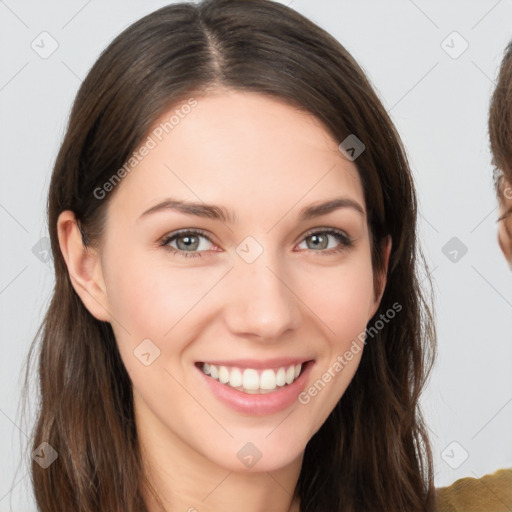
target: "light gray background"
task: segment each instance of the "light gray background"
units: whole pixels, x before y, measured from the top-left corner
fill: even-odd
[[[512,371],[512,276],[497,246],[496,231],[497,212],[492,185],[486,121],[489,99],[504,46],[512,37],[512,0],[449,1],[403,0],[385,1],[284,0],[338,38],[365,69],[403,137],[415,175],[420,203],[420,236],[435,282],[439,359],[422,401],[433,444],[437,487],[465,476],[478,476],[512,465]],[[45,204],[50,173],[64,131],[71,103],[81,81],[99,54],[115,35],[138,18],[169,2],[160,1],[70,1],[0,0],[0,32],[2,55],[0,70],[1,144],[0,232],[1,236],[0,294],[2,339],[0,363],[0,512],[35,510],[30,497],[29,477],[26,464],[18,465],[22,454],[30,456],[24,447],[31,417],[23,423],[18,409],[22,369],[29,346],[47,306],[53,283],[51,266],[43,261],[45,253],[32,248],[46,235]],[[40,42],[44,30],[59,43],[56,51],[44,60],[30,46]],[[453,236],[468,249],[454,263],[442,251]],[[452,32],[456,31],[469,44],[467,50],[455,59],[466,43]]]

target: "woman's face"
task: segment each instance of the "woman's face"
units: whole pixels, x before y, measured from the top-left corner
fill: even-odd
[[[374,296],[369,233],[363,189],[354,163],[343,157],[337,143],[314,117],[260,94],[217,90],[216,94],[198,98],[193,109],[175,107],[158,120],[138,164],[123,178],[110,202],[101,257],[101,278],[108,312],[124,364],[132,380],[138,429],[164,451],[179,448],[196,460],[205,460],[232,471],[268,471],[284,466],[301,457],[307,443],[324,422],[352,380],[362,354],[360,336],[379,305]],[[318,208],[320,204],[340,199],[337,208]],[[165,125],[175,110],[181,111],[178,121]],[[202,371],[203,363],[210,364],[209,377]],[[303,372],[295,382],[295,366]]]
[[[499,245],[511,269],[512,269],[512,186],[509,181],[505,179],[502,189],[500,204],[500,211],[499,215],[501,219],[498,226],[498,239]]]

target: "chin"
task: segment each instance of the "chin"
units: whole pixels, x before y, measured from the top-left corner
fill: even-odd
[[[302,460],[303,452],[305,447],[298,443],[286,449],[280,442],[252,440],[242,441],[239,438],[230,442],[228,446],[223,446],[217,445],[214,453],[204,453],[213,463],[224,468],[229,471],[240,473],[253,473],[277,471],[286,467],[298,460]]]

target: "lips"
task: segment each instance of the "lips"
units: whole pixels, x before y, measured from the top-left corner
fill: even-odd
[[[253,416],[272,414],[285,409],[297,402],[297,397],[303,390],[308,380],[315,362],[313,359],[288,359],[270,361],[244,361],[245,367],[240,365],[240,361],[231,361],[227,364],[219,364],[220,361],[199,362],[195,363],[200,379],[216,398],[235,411]],[[288,363],[294,363],[287,366],[275,366],[276,361]],[[204,366],[211,373],[213,368],[213,376],[203,371]],[[262,389],[266,387],[271,388],[274,384],[272,378],[276,380],[274,389]],[[285,381],[281,387],[283,371],[284,367]],[[286,381],[286,375],[289,371],[289,377],[290,385]],[[297,364],[299,368],[299,375],[295,377]],[[240,383],[241,376],[241,385],[236,387],[230,385]],[[235,380],[231,381],[234,372]],[[253,389],[245,389],[246,385]],[[234,366],[235,362],[240,366]],[[226,381],[226,373],[229,379]],[[222,383],[220,378],[226,382]],[[225,366],[225,370],[220,369]]]

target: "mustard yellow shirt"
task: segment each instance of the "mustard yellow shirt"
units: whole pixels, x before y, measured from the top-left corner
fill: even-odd
[[[466,477],[458,480],[449,486],[437,489],[436,494],[437,512],[512,512],[512,468],[498,470],[491,474],[486,475],[480,478]]]

